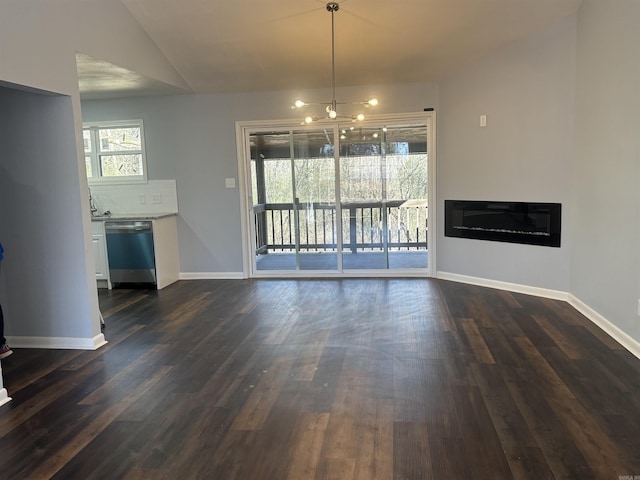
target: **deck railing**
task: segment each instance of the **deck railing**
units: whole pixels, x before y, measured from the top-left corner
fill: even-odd
[[[349,250],[353,253],[360,251],[376,251],[387,247],[390,251],[427,249],[427,222],[428,210],[426,200],[388,200],[390,201],[346,202],[341,203],[342,219],[342,240],[343,250]],[[302,251],[337,251],[337,213],[335,203],[297,203],[267,203],[254,206],[254,214],[256,241],[256,254],[263,254],[272,251],[290,252],[298,248]]]

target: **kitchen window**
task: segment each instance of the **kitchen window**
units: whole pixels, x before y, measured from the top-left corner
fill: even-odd
[[[85,123],[83,127],[83,138],[87,176],[90,183],[121,183],[147,181],[143,123],[142,120],[129,120],[128,121]]]

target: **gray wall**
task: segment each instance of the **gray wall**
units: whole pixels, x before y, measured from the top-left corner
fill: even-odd
[[[78,188],[79,182],[72,102],[68,96],[44,95],[0,87],[0,144],[2,148],[0,159],[0,238],[6,250],[2,268],[2,303],[5,314],[7,336],[40,337],[92,338],[100,333],[99,324],[91,322],[90,300],[92,296],[87,283],[87,264],[85,260],[85,243],[82,235],[81,204]]]
[[[139,118],[144,120],[149,179],[176,179],[179,211],[178,228],[181,272],[186,273],[206,273],[213,274],[242,272],[242,255],[239,189],[226,189],[224,179],[228,177],[238,178],[235,121],[242,120],[278,119],[292,118],[291,104],[298,97],[322,100],[331,99],[331,91],[322,91],[180,96],[82,102],[83,121],[94,121]],[[391,86],[372,86],[361,89],[338,89],[337,98],[360,99],[376,95],[382,102],[376,113],[421,112],[425,106],[437,108],[438,93],[436,84],[408,84]]]
[[[640,44],[640,3],[636,0],[618,0],[611,2],[584,0],[578,15],[578,28],[575,157],[573,168],[573,187],[575,206],[572,212],[572,226],[573,234],[571,268],[571,290],[574,295],[635,339],[640,342],[640,319],[636,316],[637,300],[640,296],[640,264],[639,260],[640,232],[640,57],[638,51]]]
[[[569,222],[571,199],[569,188],[571,171],[575,69],[576,22],[574,15],[530,39],[510,46],[482,60],[475,66],[441,82],[438,124],[438,167],[437,178],[438,212],[442,220],[444,199],[551,202],[563,203],[562,248],[521,245],[444,237],[442,223],[439,222],[437,250],[438,271],[563,291],[568,291],[570,284],[569,270],[571,237]],[[487,126],[481,129],[479,121],[480,114],[487,114]]]

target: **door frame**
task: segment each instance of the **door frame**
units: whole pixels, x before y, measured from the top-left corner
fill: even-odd
[[[436,263],[437,218],[436,191],[436,112],[432,111],[415,113],[379,115],[373,115],[358,124],[363,126],[384,123],[423,123],[427,126],[428,166],[428,203],[429,207],[427,223],[428,227],[427,238],[429,262],[427,270],[419,269],[415,272],[387,270],[364,270],[360,272],[349,271],[348,276],[339,270],[334,273],[323,272],[319,273],[310,270],[286,272],[292,277],[297,275],[307,277],[416,277],[435,277],[437,272]],[[282,277],[282,272],[254,271],[252,260],[255,254],[251,240],[253,228],[253,209],[251,181],[251,170],[247,167],[251,157],[247,135],[258,131],[279,130],[310,130],[322,126],[337,127],[338,123],[331,120],[314,122],[310,125],[301,125],[299,119],[281,120],[236,121],[236,142],[239,180],[238,184],[240,197],[243,268],[242,278],[265,278]]]

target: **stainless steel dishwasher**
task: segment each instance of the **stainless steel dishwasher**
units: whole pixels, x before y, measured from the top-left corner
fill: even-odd
[[[110,279],[114,286],[120,283],[135,283],[156,284],[156,273],[153,234],[153,225],[151,221],[106,221],[105,228]]]

